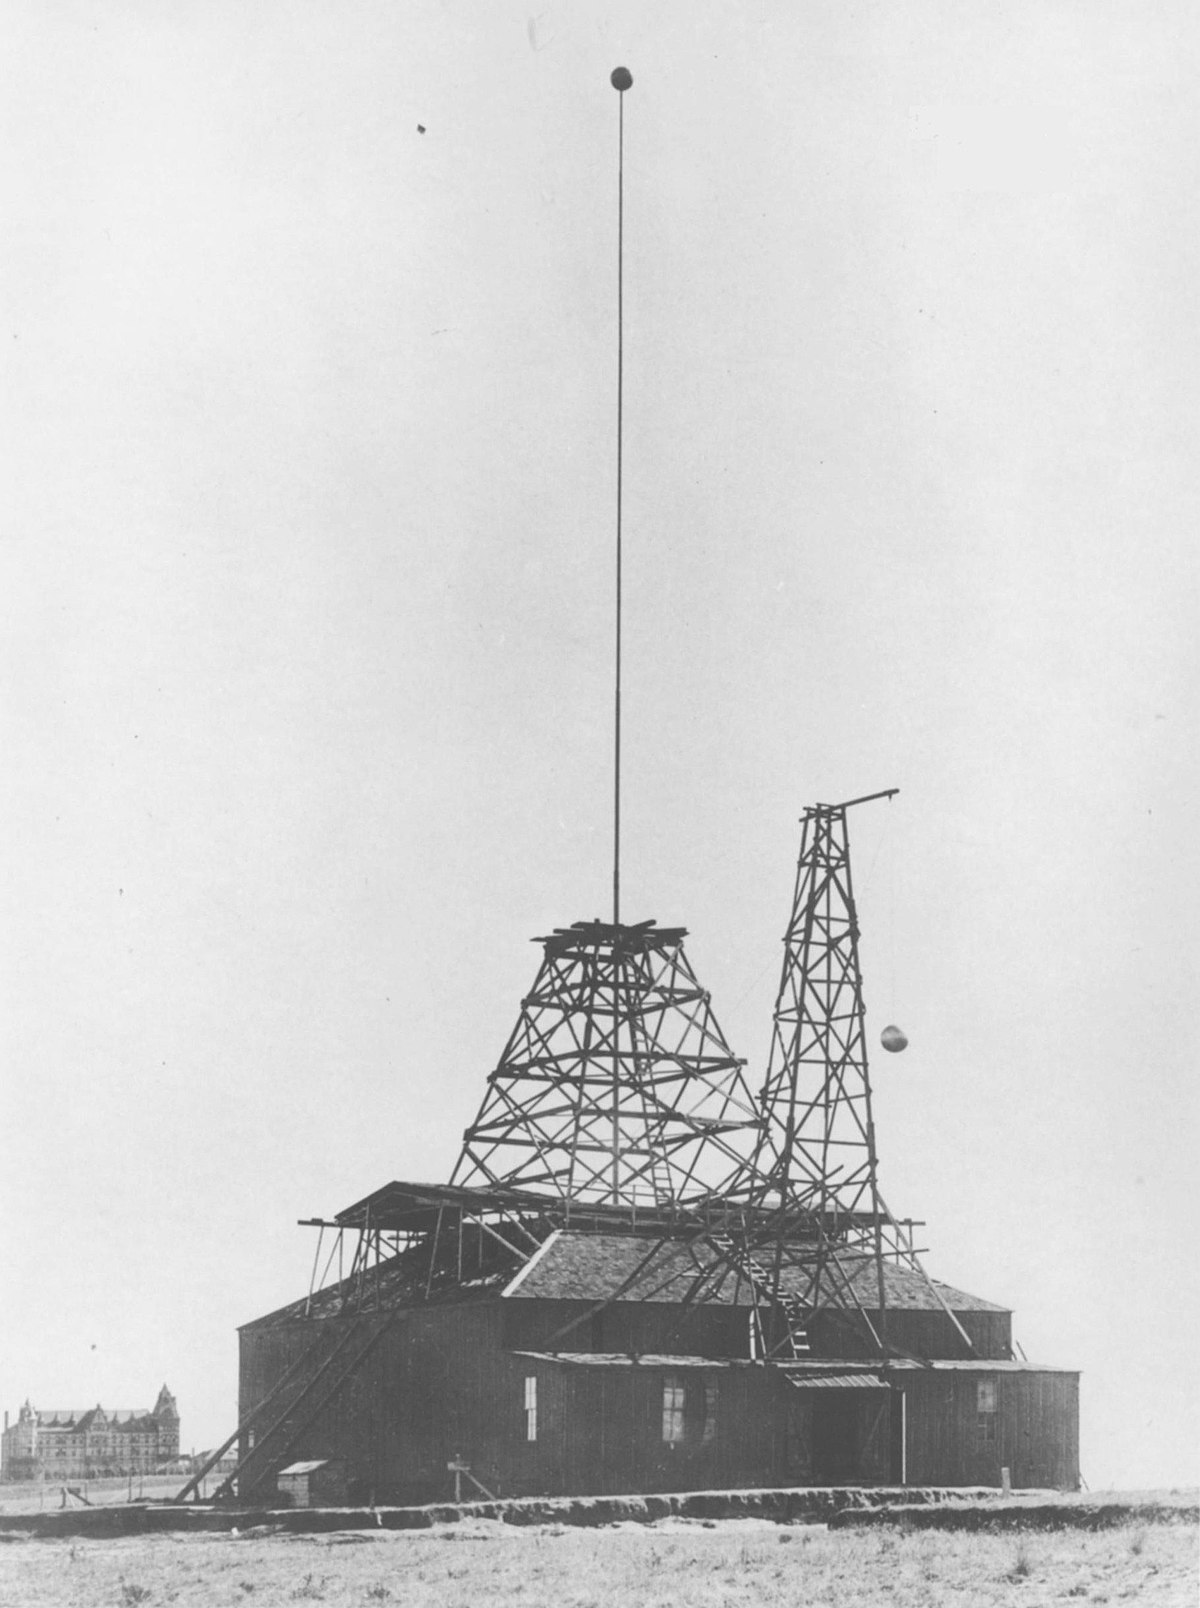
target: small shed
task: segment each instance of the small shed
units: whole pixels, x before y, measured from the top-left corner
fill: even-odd
[[[277,1477],[277,1489],[284,1505],[295,1507],[321,1507],[345,1505],[348,1499],[345,1462],[340,1459],[323,1459],[296,1462],[281,1470]]]

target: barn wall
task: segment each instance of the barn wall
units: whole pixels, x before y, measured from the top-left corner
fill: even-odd
[[[878,1393],[827,1387],[800,1391],[773,1368],[686,1368],[686,1376],[708,1377],[714,1389],[714,1433],[706,1440],[671,1447],[662,1438],[663,1383],[670,1366],[587,1366],[515,1354],[503,1344],[516,1303],[493,1300],[401,1311],[359,1368],[315,1419],[272,1456],[275,1469],[301,1459],[344,1458],[353,1500],[412,1502],[450,1499],[455,1485],[446,1464],[459,1455],[496,1496],[599,1493],[897,1479],[898,1401],[881,1420]],[[907,1477],[910,1484],[1001,1484],[1000,1468],[1009,1466],[1015,1486],[1078,1487],[1078,1379],[1071,1374],[939,1369],[906,1371]],[[240,1401],[242,1416],[262,1398],[292,1361],[319,1336],[326,1351],[350,1319],[323,1319],[242,1330]],[[856,1473],[834,1474],[830,1444],[838,1412],[864,1451]],[[995,1385],[994,1425],[985,1431],[980,1422],[978,1386],[985,1380]],[[526,1439],[525,1380],[537,1379],[537,1440]],[[274,1488],[270,1471],[247,1496],[264,1499]],[[562,1313],[545,1312],[544,1323],[562,1322]]]
[[[805,1446],[796,1431],[785,1381],[774,1371],[752,1369],[710,1370],[693,1367],[678,1372],[711,1394],[712,1437],[673,1445],[663,1440],[663,1396],[669,1367],[577,1368],[545,1364],[563,1377],[562,1425],[546,1425],[560,1442],[564,1488],[582,1495],[766,1485],[798,1482],[803,1476]]]
[[[944,1310],[892,1309],[886,1313],[886,1336],[889,1343],[917,1357],[930,1360],[965,1360],[974,1356],[981,1359],[1006,1360],[1011,1356],[1011,1313],[971,1310],[955,1314],[975,1347],[973,1352],[966,1346]],[[822,1357],[870,1357],[878,1353],[860,1314],[828,1310],[817,1315],[809,1327],[811,1354]],[[881,1318],[876,1311],[867,1314],[878,1331]]]
[[[392,1501],[443,1498],[453,1493],[453,1477],[445,1466],[459,1453],[490,1489],[522,1426],[521,1362],[501,1350],[498,1306],[493,1302],[399,1312],[377,1345],[310,1424],[272,1458],[276,1465],[309,1458],[345,1457],[354,1496]],[[241,1331],[240,1413],[244,1418],[293,1360],[326,1329],[342,1327],[349,1319],[325,1319]],[[274,1484],[269,1475],[258,1482],[264,1492]]]
[[[559,1366],[564,1381],[566,1414],[561,1431],[564,1489],[584,1494],[782,1485],[886,1483],[893,1479],[892,1395],[889,1391],[843,1388],[798,1389],[772,1368],[686,1369],[687,1375],[701,1378],[716,1395],[713,1438],[676,1446],[662,1440],[663,1390],[671,1367],[576,1368]]]
[[[679,1306],[666,1303],[615,1302],[594,1314],[595,1302],[512,1298],[502,1301],[503,1344],[510,1349],[555,1351],[573,1353],[604,1352],[644,1354],[664,1353],[746,1358],[749,1353],[749,1308],[698,1304],[682,1312]],[[578,1319],[576,1327],[555,1339],[557,1332]]]
[[[299,1459],[345,1458],[353,1498],[391,1502],[447,1500],[455,1485],[446,1463],[460,1456],[491,1492],[501,1496],[701,1488],[714,1483],[752,1485],[802,1481],[810,1452],[795,1394],[772,1369],[686,1369],[688,1377],[706,1379],[714,1390],[714,1434],[709,1442],[671,1446],[662,1438],[664,1367],[582,1367],[511,1353],[500,1344],[502,1315],[496,1303],[401,1312],[364,1363],[294,1441],[271,1455],[275,1468]],[[328,1319],[241,1331],[241,1414],[251,1409],[320,1330],[347,1320]],[[537,1378],[537,1441],[526,1440],[525,1379]],[[275,1486],[269,1472],[245,1496],[265,1499]]]
[[[939,1370],[908,1375],[903,1387],[907,1400],[907,1483],[917,1485],[1002,1485],[1001,1469],[1008,1466],[1013,1486],[1074,1490],[1079,1488],[1078,1443],[1078,1375],[1067,1373],[952,1371]],[[994,1385],[996,1409],[993,1415],[979,1412],[979,1386]]]

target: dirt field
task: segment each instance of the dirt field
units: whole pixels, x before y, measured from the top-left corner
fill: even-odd
[[[900,1531],[830,1531],[819,1525],[782,1526],[759,1520],[709,1522],[674,1519],[652,1525],[620,1524],[593,1531],[551,1526],[524,1529],[480,1519],[418,1532],[343,1532],[330,1535],[170,1535],[103,1541],[9,1539],[0,1544],[0,1605],[45,1608],[164,1608],[263,1608],[308,1603],[361,1608],[390,1603],[399,1608],[759,1608],[810,1603],[825,1608],[987,1608],[990,1604],[1141,1603],[1196,1608],[1198,1580],[1196,1526],[1172,1523],[1022,1536]]]

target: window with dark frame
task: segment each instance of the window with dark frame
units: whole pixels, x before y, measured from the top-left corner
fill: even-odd
[[[671,1445],[682,1444],[685,1438],[684,1421],[685,1387],[682,1377],[678,1375],[666,1375],[663,1384],[663,1403],[662,1438],[664,1442]]]
[[[527,1442],[536,1442],[538,1437],[537,1410],[537,1376],[525,1376],[524,1386],[525,1438]]]
[[[977,1382],[977,1437],[980,1445],[986,1447],[995,1445],[997,1440],[997,1417],[996,1382],[989,1380],[982,1380]]]
[[[662,1412],[662,1440],[669,1446],[708,1444],[716,1435],[717,1382],[699,1374],[665,1374],[663,1381]]]

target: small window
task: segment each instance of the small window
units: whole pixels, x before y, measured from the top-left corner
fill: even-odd
[[[526,1442],[535,1442],[537,1438],[537,1376],[525,1376],[524,1387],[525,1434]]]
[[[706,1444],[715,1438],[717,1387],[715,1379],[707,1380],[701,1375],[668,1374],[663,1378],[662,1440],[669,1445]]]
[[[979,1381],[977,1385],[977,1433],[979,1444],[986,1447],[995,1446],[997,1439],[996,1396],[996,1385],[994,1381]]]
[[[683,1379],[676,1375],[669,1375],[664,1378],[662,1439],[667,1444],[681,1444],[685,1438],[684,1412],[685,1408],[685,1385]]]

